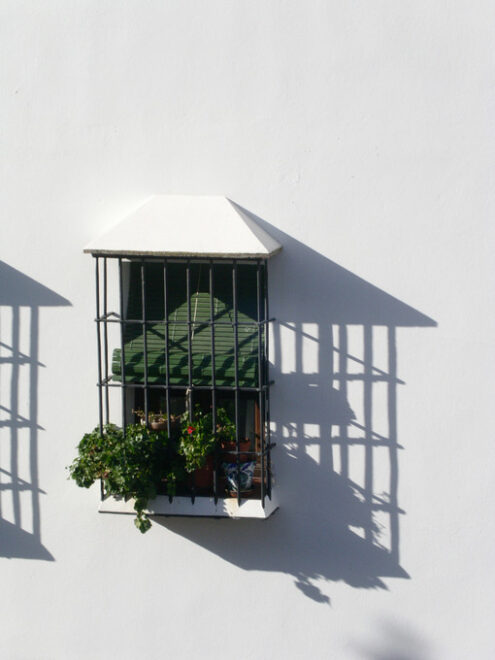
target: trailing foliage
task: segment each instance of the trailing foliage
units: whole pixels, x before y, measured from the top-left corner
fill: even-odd
[[[127,426],[124,433],[122,429],[112,424],[105,425],[101,434],[98,427],[83,436],[78,446],[78,455],[69,468],[70,476],[78,486],[88,488],[99,479],[103,480],[105,494],[123,497],[125,501],[133,498],[136,514],[135,525],[144,534],[152,525],[145,511],[149,502],[157,496],[159,489],[164,483],[169,496],[175,496],[177,484],[184,480],[186,471],[190,473],[204,466],[208,455],[214,451],[218,443],[233,442],[235,438],[235,426],[223,408],[217,409],[216,433],[212,433],[212,412],[204,414],[197,405],[193,422],[189,422],[186,413],[182,418],[182,427],[177,450],[172,446],[165,431],[152,430],[141,424],[132,424]]]
[[[78,446],[78,456],[69,468],[70,476],[79,486],[89,488],[98,478],[103,480],[105,492],[110,495],[122,496],[126,501],[133,498],[136,512],[135,526],[143,533],[150,528],[151,522],[144,512],[149,501],[157,496],[159,486],[162,480],[166,479],[168,494],[175,495],[176,481],[180,478],[181,468],[176,458],[170,460],[167,456],[168,435],[163,431],[153,431],[140,424],[127,425],[125,435],[119,427],[112,424],[106,424],[101,435],[98,427],[83,437]]]
[[[216,434],[213,433],[213,420],[211,412],[203,413],[199,405],[195,407],[194,422],[189,421],[187,411],[182,418],[182,428],[178,451],[185,459],[185,470],[190,473],[205,466],[207,456],[214,451],[219,442],[233,442],[235,438],[235,426],[223,408],[218,408],[216,416]]]

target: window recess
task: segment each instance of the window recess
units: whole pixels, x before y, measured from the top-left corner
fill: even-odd
[[[169,451],[177,455],[186,424],[193,429],[207,423],[213,447],[207,457],[206,479],[190,472],[178,481],[175,495],[159,494],[150,510],[154,514],[247,517],[268,517],[277,506],[273,490],[270,430],[269,323],[267,259],[281,249],[279,244],[232,202],[222,197],[197,197],[157,196],[85,250],[95,258],[99,412],[100,430],[109,421],[123,427],[141,421],[149,427],[153,419],[162,419],[169,437]],[[133,510],[128,504],[102,494],[102,512]],[[116,309],[110,307],[110,300],[118,302]]]

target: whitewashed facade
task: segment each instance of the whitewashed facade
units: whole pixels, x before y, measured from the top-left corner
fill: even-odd
[[[493,544],[495,540],[493,410],[495,313],[493,302],[493,46],[494,14],[490,3],[455,1],[447,7],[429,2],[399,3],[216,1],[6,2],[1,6],[1,221],[0,238],[0,657],[8,659],[265,659],[491,660],[495,656]],[[153,194],[222,195],[246,209],[284,248],[270,260],[270,312],[275,317],[271,345],[273,457],[279,510],[268,520],[157,518],[148,534],[140,535],[127,515],[99,513],[99,489],[80,490],[66,476],[80,437],[97,424],[94,263],[82,249]]]

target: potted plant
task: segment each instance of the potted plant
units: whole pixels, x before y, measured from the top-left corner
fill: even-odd
[[[126,501],[133,498],[136,514],[135,525],[143,533],[150,529],[151,523],[145,512],[148,502],[156,497],[161,483],[165,478],[169,495],[174,495],[176,483],[180,474],[175,461],[168,459],[168,435],[162,431],[154,431],[141,424],[132,424],[127,426],[124,433],[122,429],[112,424],[106,424],[101,434],[98,427],[91,432],[84,435],[78,446],[78,455],[69,468],[70,476],[78,486],[89,488],[98,478],[103,481],[105,492],[110,495],[123,497]]]
[[[237,445],[235,439],[231,440],[221,440],[221,448],[223,453],[223,457],[228,461],[232,461],[236,460],[237,454]],[[239,451],[241,452],[238,459],[242,462],[248,461],[250,459],[249,454],[251,447],[251,441],[247,438],[243,440],[239,440]]]
[[[148,412],[148,424],[151,429],[157,431],[166,431],[168,428],[167,419],[167,415],[161,411],[157,412]],[[180,421],[180,416],[176,415],[170,415],[171,434],[178,429]],[[141,409],[137,409],[132,412],[137,415],[142,425],[146,425],[145,412]]]
[[[211,412],[203,413],[200,407],[196,406],[194,417],[194,421],[190,422],[187,411],[182,418],[182,430],[179,442],[178,452],[185,458],[185,470],[193,475],[194,484],[197,488],[204,489],[211,488],[213,480],[214,467],[213,460],[213,453],[218,446],[225,443],[230,446],[235,437],[235,427],[223,408],[218,408],[216,416],[216,434],[213,433],[213,420]]]
[[[199,489],[210,488],[213,480],[213,465],[212,454],[217,444],[217,440],[212,431],[212,422],[211,413],[207,414],[203,414],[199,406],[196,406],[195,414],[195,418],[193,422],[189,421],[189,417],[187,411],[182,417],[182,424],[181,435],[179,439],[178,453],[184,457],[185,461],[185,471],[193,475],[194,485]]]
[[[236,433],[236,428],[224,408],[220,408],[217,410],[216,421],[216,436],[223,454],[229,459],[234,460],[237,454]],[[240,439],[239,446],[240,451],[248,452],[251,446],[251,443],[249,439],[241,440]]]
[[[238,444],[239,450],[239,455],[237,452],[236,431],[235,424],[233,424],[224,410],[220,409],[217,418],[217,433],[222,451],[222,466],[227,482],[227,488],[232,496],[237,496],[238,482],[240,480],[240,488],[241,492],[250,492],[252,489],[253,478],[256,461],[251,459],[251,443],[250,438],[240,439]]]

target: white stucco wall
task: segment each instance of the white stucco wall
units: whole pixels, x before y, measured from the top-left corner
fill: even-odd
[[[487,660],[495,657],[494,620],[493,389],[495,321],[493,301],[493,69],[494,6],[484,0],[373,2],[148,1],[4,2],[0,5],[1,260],[1,351],[0,374],[1,415],[0,656],[7,659],[264,658],[268,659]],[[152,193],[223,194],[278,230],[285,251],[274,258],[270,289],[272,312],[278,317],[273,396],[276,471],[281,510],[269,521],[168,520],[141,537],[127,516],[98,515],[98,489],[83,491],[67,480],[65,469],[83,432],[94,426],[97,418],[93,264],[82,247]],[[359,375],[338,395],[339,333],[347,333],[347,353],[363,361],[363,343],[373,347],[373,366],[388,373],[388,347],[397,353],[397,406],[379,383],[367,405]],[[399,461],[397,561],[375,547],[390,538],[390,520],[377,510],[373,530],[356,490],[373,476],[373,492],[386,509],[394,453]],[[371,465],[361,444],[341,453],[338,435],[359,436],[359,429],[337,417],[348,406],[355,413],[355,422],[385,437],[396,416],[398,451],[376,447]],[[16,375],[10,362],[13,327],[15,351],[37,356],[38,366],[18,361]],[[360,363],[349,359],[348,370],[363,373]],[[385,328],[402,325],[394,342]],[[9,473],[18,469],[13,491]]]

